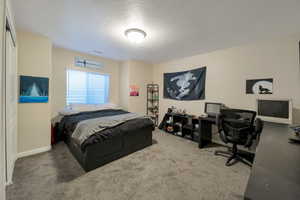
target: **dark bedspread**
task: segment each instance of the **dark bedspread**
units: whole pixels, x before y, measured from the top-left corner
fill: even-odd
[[[126,132],[130,132],[130,130],[147,127],[154,127],[153,123],[150,119],[144,118],[139,118],[131,120],[116,126],[112,128],[108,128],[95,134],[91,136],[81,145],[81,149],[84,151],[87,146],[93,144],[102,142],[108,139],[123,133]],[[71,137],[72,134],[76,127],[79,122],[84,120],[102,117],[117,115],[129,113],[122,110],[107,109],[107,110],[84,112],[72,115],[64,116],[58,126],[58,138],[67,137]]]

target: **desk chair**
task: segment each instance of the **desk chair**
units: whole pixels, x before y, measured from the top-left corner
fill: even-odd
[[[245,153],[238,150],[238,145],[242,145],[248,148],[252,146],[253,140],[258,139],[263,127],[263,122],[258,118],[255,122],[256,112],[248,110],[230,109],[225,109],[220,111],[220,115],[217,116],[217,125],[219,134],[222,141],[226,143],[230,143],[234,146],[227,151],[218,151],[220,150],[215,151],[215,155],[219,155],[229,157],[226,163],[226,166],[230,166],[234,164],[239,161],[252,167],[252,163],[250,161],[246,160]]]

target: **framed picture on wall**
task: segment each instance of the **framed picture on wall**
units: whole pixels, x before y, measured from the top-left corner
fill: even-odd
[[[46,103],[48,102],[49,88],[49,78],[40,77],[26,76],[22,76],[21,74],[20,79],[20,86],[19,103]]]
[[[266,79],[258,79],[246,80],[246,94],[273,94],[273,78],[270,78]]]
[[[135,85],[130,85],[130,96],[139,96],[139,86]]]

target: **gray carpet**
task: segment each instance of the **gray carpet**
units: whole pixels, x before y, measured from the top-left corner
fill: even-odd
[[[14,184],[7,187],[7,200],[112,200],[224,200],[228,200],[241,199],[245,189],[250,172],[250,168],[240,163],[230,167],[225,166],[225,158],[214,156],[213,152],[217,149],[223,147],[213,147],[199,150],[197,144],[191,141],[164,133],[157,129],[152,136],[157,143],[149,147],[101,167],[88,173],[84,172],[63,143],[58,144],[49,152],[24,158],[17,160],[13,180]]]

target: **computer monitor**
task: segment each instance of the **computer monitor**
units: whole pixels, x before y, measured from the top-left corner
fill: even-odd
[[[223,104],[219,103],[206,102],[205,105],[205,110],[204,112],[210,117],[215,117],[219,114],[220,114],[221,109]]]
[[[271,122],[288,124],[292,124],[292,101],[287,99],[257,99],[257,117],[261,118],[262,120]]]

